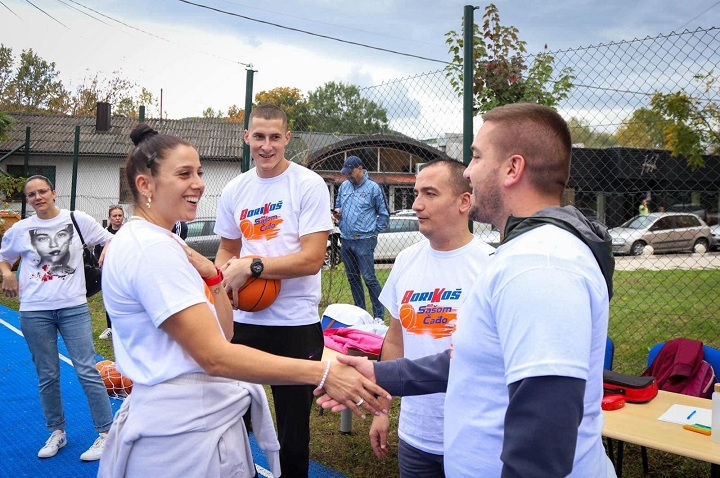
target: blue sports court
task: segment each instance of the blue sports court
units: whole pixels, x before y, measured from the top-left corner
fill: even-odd
[[[33,477],[73,478],[96,477],[99,462],[81,462],[79,457],[93,442],[97,436],[90,418],[85,397],[78,382],[61,339],[59,344],[61,363],[61,384],[63,403],[67,422],[66,429],[68,443],[55,457],[47,459],[37,458],[37,453],[49,436],[49,432],[45,427],[38,396],[37,381],[31,357],[20,331],[18,312],[0,305],[0,401],[2,405],[0,417],[0,464],[0,477]],[[310,474],[311,478],[347,478],[342,475],[315,462],[310,462]],[[257,446],[251,434],[251,442],[259,476],[270,476],[264,454]],[[110,398],[114,413],[119,409],[122,401]]]

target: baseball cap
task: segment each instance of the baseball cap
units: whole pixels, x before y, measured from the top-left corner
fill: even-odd
[[[350,173],[354,169],[360,166],[362,166],[362,162],[360,158],[356,156],[349,156],[345,161],[342,168],[340,172],[346,175]]]

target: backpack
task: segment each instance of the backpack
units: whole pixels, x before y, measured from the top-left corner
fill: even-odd
[[[717,379],[713,368],[711,364],[704,360],[702,360],[697,372],[691,376],[685,388],[680,393],[687,395],[705,398],[710,398],[713,391],[713,385]]]
[[[676,338],[665,343],[649,367],[643,372],[642,376],[655,376],[659,389],[687,395],[708,398],[712,395],[715,373],[712,366],[704,360],[703,342],[695,340],[682,338]]]

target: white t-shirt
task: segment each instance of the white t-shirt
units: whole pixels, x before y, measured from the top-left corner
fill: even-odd
[[[330,211],[330,201],[328,189],[322,178],[315,172],[291,162],[289,166],[282,174],[272,178],[258,178],[255,168],[236,177],[227,184],[220,197],[215,227],[215,233],[226,239],[242,239],[241,256],[277,257],[301,251],[300,236],[333,229]],[[234,321],[241,323],[280,326],[297,326],[313,324],[319,321],[318,308],[321,290],[321,275],[319,270],[317,274],[282,280],[280,294],[274,303],[266,309],[256,312],[234,311]]]
[[[589,248],[571,233],[550,225],[545,225],[525,233],[498,248],[491,264],[479,277],[463,306],[454,338],[445,406],[445,470],[448,477],[500,477],[502,466],[500,458],[503,442],[504,419],[508,404],[508,385],[526,378],[540,376],[563,376],[586,380],[584,415],[579,430],[572,477],[606,477],[608,461],[601,440],[603,421],[601,408],[602,376],[609,310],[608,290],[600,269]]]
[[[215,315],[214,298],[178,243],[183,239],[170,237],[170,231],[143,220],[131,220],[119,230],[107,251],[103,268],[102,282],[104,305],[112,320],[113,332],[112,336],[117,366],[120,372],[142,385],[153,385],[184,374],[204,371],[184,350],[177,342],[159,327],[168,317],[195,304],[206,303]],[[218,333],[223,333],[218,321]]]
[[[29,217],[18,222],[5,232],[0,251],[0,260],[12,265],[20,256],[21,260],[18,276],[20,311],[53,310],[77,306],[87,302],[83,260],[82,243],[74,227],[68,210],[60,209],[60,213],[52,219],[41,219],[36,216]],[[82,211],[75,211],[74,215],[86,244],[92,245],[103,244],[114,237],[90,216]]]
[[[452,251],[434,251],[427,239],[409,247],[399,253],[379,298],[395,320],[401,320],[405,358],[414,359],[444,351],[450,347],[450,337],[455,328],[457,313],[468,296],[472,285],[481,271],[488,267],[494,248],[474,237],[467,245]],[[412,446],[427,453],[443,455],[443,414],[445,394],[439,393],[429,395],[402,397],[398,436]]]

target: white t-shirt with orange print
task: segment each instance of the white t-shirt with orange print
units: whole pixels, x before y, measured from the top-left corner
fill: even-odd
[[[316,173],[295,163],[291,163],[282,174],[272,178],[259,178],[254,168],[230,181],[224,188],[219,201],[214,233],[228,239],[242,238],[241,256],[278,257],[301,251],[300,236],[333,229],[331,216],[329,191],[323,179]],[[321,290],[321,273],[282,280],[280,294],[271,306],[261,311],[254,312],[234,311],[234,320],[240,323],[279,326],[302,326],[319,322],[318,308]]]
[[[395,320],[401,320],[403,334],[404,358],[414,359],[444,351],[450,347],[450,337],[455,328],[458,310],[469,294],[471,287],[479,273],[486,268],[495,249],[476,238],[466,245],[453,251],[436,251],[431,248],[428,239],[404,249],[398,256],[379,298]],[[398,432],[399,437],[413,447],[428,453],[443,455],[443,415],[445,393],[403,397]]]

